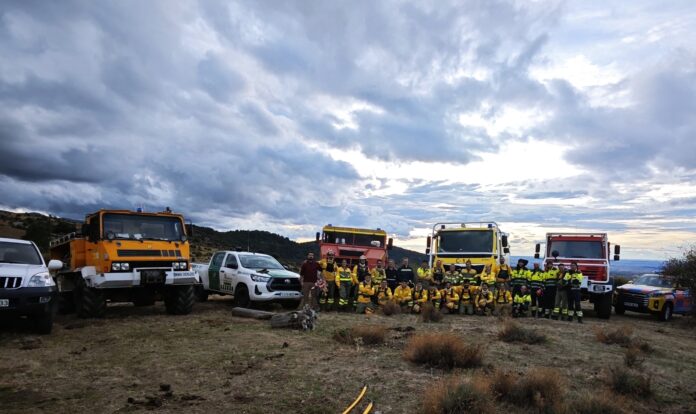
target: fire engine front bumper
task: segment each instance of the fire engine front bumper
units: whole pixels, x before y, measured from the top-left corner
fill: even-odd
[[[151,285],[193,285],[200,282],[197,272],[191,270],[179,271],[160,269],[136,269],[131,272],[113,272],[94,275],[88,278],[88,283],[91,287],[108,289],[109,288],[126,288]]]

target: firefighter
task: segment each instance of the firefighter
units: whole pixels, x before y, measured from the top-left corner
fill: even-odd
[[[519,292],[516,293],[513,300],[513,310],[512,317],[522,317],[527,316],[527,312],[529,311],[532,300],[531,296],[526,286],[522,286]]]
[[[569,303],[569,307],[573,314],[569,313],[568,316],[568,321],[573,321],[573,315],[577,318],[578,323],[582,323],[583,314],[581,306],[581,287],[583,279],[583,275],[578,268],[577,262],[572,262],[571,265],[569,275],[570,280]]]
[[[569,275],[565,269],[565,265],[561,263],[558,267],[558,272],[556,275],[556,288],[555,303],[553,313],[553,319],[558,320],[559,318],[562,320],[566,320],[568,315],[568,294],[570,282]]]
[[[466,260],[464,268],[459,271],[461,278],[461,282],[462,284],[467,281],[471,284],[479,284],[479,281],[477,281],[477,270],[472,267],[472,263],[470,260]]]
[[[399,271],[396,267],[394,259],[389,259],[387,268],[385,270],[385,275],[387,282],[388,286],[393,292],[397,287],[399,285],[398,280],[398,275]]]
[[[357,278],[357,283],[352,287],[351,295],[353,307],[357,305],[358,290],[359,286],[358,284],[364,282],[366,275],[369,275],[370,273],[366,257],[367,256],[361,255],[358,262],[353,268],[353,273],[356,280]]]
[[[408,282],[406,280],[402,280],[399,285],[395,290],[393,295],[394,299],[401,307],[402,311],[406,311],[411,308],[413,304],[412,293],[412,289],[408,286]]]
[[[495,299],[495,310],[498,315],[509,315],[511,311],[513,300],[513,298],[505,283],[499,283],[496,291],[494,295]]]
[[[372,284],[371,276],[368,272],[363,282],[359,282],[358,289],[358,293],[356,311],[358,313],[373,314],[375,307],[372,299],[376,292],[376,288]]]
[[[441,260],[437,260],[432,270],[432,278],[434,282],[438,287],[438,289],[444,289],[444,278],[445,270]]]
[[[512,271],[512,269],[505,261],[505,259],[502,255],[499,260],[499,264],[493,269],[496,275],[496,283],[504,283],[508,285]]]
[[[347,311],[352,299],[351,292],[353,291],[353,287],[358,285],[358,281],[353,272],[348,265],[347,260],[343,258],[341,265],[337,270],[336,285],[339,291],[339,309],[342,311]]]
[[[459,275],[460,276],[455,264],[449,264],[449,270],[445,271],[444,280],[445,283],[449,282],[452,287],[456,290],[459,295],[461,290]]]
[[[476,296],[476,314],[489,316],[495,309],[494,305],[494,301],[493,292],[490,291],[487,284],[482,284],[480,290]]]
[[[446,312],[451,314],[459,312],[460,306],[459,301],[460,303],[460,297],[454,289],[449,282],[446,282],[444,292],[445,308],[444,308]]]
[[[511,271],[510,276],[510,283],[512,287],[512,292],[513,296],[520,291],[522,286],[527,286],[531,273],[526,267],[528,261],[525,259],[519,259],[516,268]]]
[[[490,286],[494,285],[496,281],[496,277],[495,273],[492,269],[490,264],[486,264],[482,272],[479,277],[481,282],[482,283],[486,283]]]
[[[375,295],[376,299],[376,303],[380,306],[384,306],[388,302],[394,300],[392,290],[388,286],[387,280],[382,280],[379,287],[378,287]]]
[[[400,283],[403,279],[407,282],[409,286],[413,286],[416,282],[417,277],[413,269],[409,265],[409,260],[406,256],[402,260],[402,265],[398,268],[397,281]]]
[[[429,285],[433,282],[431,270],[430,269],[427,260],[423,260],[420,267],[417,270],[417,277],[418,277],[417,281],[421,283],[424,289],[428,289]]]
[[[442,296],[436,285],[432,282],[428,288],[428,300],[436,310],[440,310],[442,302]]]
[[[333,310],[337,291],[336,277],[338,266],[335,262],[335,254],[333,250],[328,250],[326,258],[321,260],[322,275],[327,284],[326,294],[322,296],[321,305],[325,310]]]
[[[543,280],[544,287],[543,300],[543,318],[550,318],[555,304],[556,289],[557,285],[556,275],[558,271],[551,262],[546,262],[544,267]]]
[[[460,299],[459,312],[461,314],[472,315],[474,314],[476,298],[476,292],[470,284],[467,281],[463,286],[459,295]]]
[[[382,281],[387,279],[386,278],[386,270],[384,269],[382,260],[377,260],[376,265],[376,267],[372,269],[371,273],[373,285],[378,286],[380,286]]]
[[[531,313],[532,317],[541,317],[543,312],[542,306],[544,290],[544,273],[541,269],[539,263],[535,262],[529,278],[531,302]]]
[[[415,287],[412,293],[412,304],[411,311],[414,313],[420,313],[424,304],[428,301],[428,292],[423,288],[423,284],[421,282],[417,282]]]

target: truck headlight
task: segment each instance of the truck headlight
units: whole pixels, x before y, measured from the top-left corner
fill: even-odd
[[[267,282],[272,278],[269,276],[265,276],[252,274],[251,276],[250,274],[251,279],[255,282],[258,282],[263,283]]]
[[[32,276],[27,286],[28,287],[47,287],[56,286],[55,282],[48,272],[42,272],[36,274]]]
[[[129,269],[129,263],[121,263],[121,270],[126,271],[130,270]]]
[[[121,263],[113,262],[115,263],[112,263],[111,267],[113,271],[120,271],[121,269]]]
[[[173,261],[172,266],[174,270],[187,270],[188,268],[188,263],[184,261],[185,262],[174,262]]]

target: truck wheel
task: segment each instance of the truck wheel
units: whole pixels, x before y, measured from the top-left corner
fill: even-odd
[[[673,313],[672,304],[670,303],[665,303],[663,306],[662,310],[657,314],[659,320],[663,322],[666,322],[672,319]]]
[[[53,312],[45,312],[38,314],[33,317],[33,320],[36,332],[43,335],[50,334],[52,330],[53,322]]]
[[[195,301],[194,286],[191,285],[187,286],[179,286],[170,288],[168,292],[164,296],[164,300],[167,313],[174,315],[185,315],[191,313]]]
[[[76,293],[75,291],[75,304],[78,317],[83,318],[100,318],[104,316],[106,309],[106,301],[102,294],[99,290],[90,288],[89,288],[83,282]]]
[[[196,299],[200,302],[204,302],[208,300],[209,293],[208,291],[204,289],[203,285],[196,285],[195,288],[195,293]]]
[[[285,301],[281,303],[281,305],[282,307],[287,310],[296,310],[299,306],[301,302],[302,301]]]
[[[610,294],[601,295],[601,296],[595,300],[594,308],[595,312],[599,318],[604,319],[609,319],[611,315],[612,305],[612,298]]]
[[[234,293],[234,302],[235,306],[239,307],[248,308],[250,307],[251,303],[249,296],[248,291],[245,285],[240,285],[236,289]]]
[[[618,315],[623,315],[625,312],[625,308],[623,304],[621,304],[617,303],[614,307],[614,312]]]
[[[134,295],[133,299],[133,303],[136,307],[140,307],[151,306],[155,304],[155,291],[137,291]]]
[[[74,313],[76,309],[74,297],[75,297],[75,294],[71,292],[64,293],[60,293],[57,295],[58,311],[59,314],[69,314]]]

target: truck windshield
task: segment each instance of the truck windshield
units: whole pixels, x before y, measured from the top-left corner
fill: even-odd
[[[664,278],[657,275],[642,275],[632,282],[635,285],[643,285],[657,287],[668,287],[666,288],[672,287],[670,281]]]
[[[33,265],[42,265],[43,263],[40,255],[36,248],[31,244],[7,242],[0,242],[0,263],[26,264]]]
[[[469,230],[465,231],[450,231],[440,232],[439,237],[438,252],[467,253],[489,253],[493,251],[493,232],[486,230]]]
[[[285,269],[277,260],[272,257],[268,256],[252,255],[240,255],[239,257],[242,267],[250,269]]]
[[[180,241],[183,234],[182,221],[176,217],[153,216],[137,215],[115,214],[104,214],[103,221],[104,237],[112,237],[118,239],[134,239],[138,240],[143,239],[173,241]]]
[[[552,241],[549,250],[550,252],[559,251],[559,257],[570,258],[579,258],[600,259],[604,258],[603,254],[602,243],[598,241]]]

